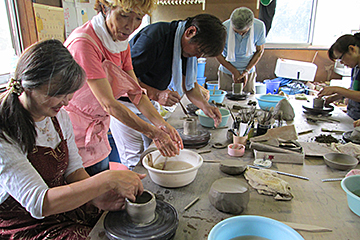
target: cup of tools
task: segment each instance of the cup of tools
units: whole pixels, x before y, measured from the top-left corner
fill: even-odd
[[[233,135],[233,143],[236,144],[240,144],[246,146],[247,141],[248,137],[248,135],[244,136],[237,136]]]

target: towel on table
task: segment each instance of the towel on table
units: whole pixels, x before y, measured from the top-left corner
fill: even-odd
[[[278,177],[278,175],[275,171],[264,169],[255,169],[248,167],[244,175],[248,182],[250,186],[257,190],[259,194],[274,196],[275,200],[292,200],[293,196],[290,191],[291,190],[289,184],[285,181]]]

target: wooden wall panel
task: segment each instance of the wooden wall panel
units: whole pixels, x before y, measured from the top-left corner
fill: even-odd
[[[37,37],[36,26],[35,22],[34,13],[31,0],[16,0],[19,13],[20,28],[21,30],[23,46],[24,50],[26,48],[37,41]]]
[[[341,79],[341,76],[333,72],[334,63],[328,58],[327,54],[327,50],[310,50],[304,49],[300,50],[294,49],[265,49],[264,55],[260,60],[256,67],[257,69],[257,81],[263,82],[263,80],[276,78],[274,73],[277,59],[280,58],[295,60],[299,61],[312,62],[312,61],[317,51],[318,53],[314,61],[318,68],[315,77],[315,82],[323,82],[328,81],[332,79]],[[208,80],[217,80],[217,72],[219,64],[215,58],[207,58],[207,61],[205,71],[205,75]]]

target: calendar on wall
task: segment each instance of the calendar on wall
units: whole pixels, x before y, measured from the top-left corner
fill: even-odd
[[[34,13],[36,22],[37,34],[38,40],[53,39],[57,39],[64,43],[64,39],[65,41],[64,34],[65,30],[64,25],[64,15],[63,8],[34,3],[33,2]]]

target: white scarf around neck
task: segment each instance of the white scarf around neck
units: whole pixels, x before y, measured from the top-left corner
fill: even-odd
[[[232,22],[230,21],[229,31],[228,34],[227,53],[226,60],[230,62],[234,62],[236,61],[235,52],[235,33]],[[246,55],[244,56],[251,56],[256,50],[254,43],[254,24],[252,24],[252,26],[250,28],[249,36],[246,48]]]
[[[182,81],[182,55],[181,38],[185,31],[185,25],[186,21],[180,21],[176,30],[174,42],[173,54],[172,65],[172,78],[170,83],[168,87],[170,90],[173,89],[178,92],[180,96],[183,96]],[[194,88],[194,82],[196,81],[197,71],[197,57],[189,57],[187,60],[186,71],[185,84],[186,92]]]
[[[128,47],[128,39],[124,41],[117,41],[119,40],[114,41],[111,36],[107,29],[104,17],[102,13],[101,12],[92,18],[91,22],[94,30],[97,36],[98,36],[102,43],[105,47],[107,49],[112,53],[119,53],[126,50]]]

